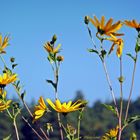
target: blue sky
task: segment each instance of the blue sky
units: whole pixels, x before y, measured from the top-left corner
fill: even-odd
[[[111,100],[111,98],[106,81],[102,65],[97,56],[87,52],[87,48],[91,48],[92,44],[83,21],[86,15],[92,16],[95,15],[99,18],[103,15],[108,19],[113,16],[114,20],[135,19],[140,21],[139,12],[140,14],[139,7],[140,3],[139,0],[127,1],[129,0],[121,0],[115,1],[109,0],[105,1],[101,0],[96,1],[94,0],[89,0],[85,1],[79,0],[74,1],[74,0],[69,1],[63,0],[56,1],[56,0],[48,1],[50,0],[1,0],[1,10],[0,15],[1,19],[0,26],[1,35],[10,34],[10,45],[7,49],[7,54],[4,59],[8,62],[8,58],[12,56],[16,57],[16,62],[19,64],[16,70],[21,80],[25,90],[27,91],[26,100],[29,101],[32,99],[38,99],[41,95],[46,98],[54,99],[54,95],[52,87],[45,82],[45,79],[53,78],[52,75],[51,68],[47,59],[47,54],[43,48],[43,44],[47,41],[51,39],[52,35],[56,34],[58,38],[57,43],[62,43],[62,50],[61,54],[64,55],[65,60],[61,66],[59,86],[59,98],[63,100],[69,100],[74,98],[77,90],[83,91],[86,99],[91,103],[99,99],[104,101]],[[136,35],[137,37],[136,31],[125,26],[122,30],[126,34],[124,38],[125,42],[123,62],[124,66],[124,76],[126,80],[124,84],[124,95],[127,99],[129,91],[132,70],[132,62],[125,54],[131,51],[132,53],[135,45]],[[117,98],[119,94],[119,82],[116,80],[119,75],[119,62],[114,51],[107,59],[107,64],[111,77]],[[136,99],[140,94],[139,84],[137,83],[134,87],[133,99]],[[139,73],[140,64],[138,64],[135,81],[138,82],[140,78]],[[16,93],[8,93],[15,97]],[[94,27],[90,26],[93,30],[93,34],[95,32]]]

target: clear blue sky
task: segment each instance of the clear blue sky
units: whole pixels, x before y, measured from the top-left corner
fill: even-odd
[[[54,98],[52,87],[45,82],[45,79],[50,79],[52,76],[51,68],[47,60],[47,53],[43,50],[43,45],[46,41],[51,39],[52,35],[56,34],[58,37],[57,43],[61,43],[63,49],[61,53],[64,55],[65,60],[61,66],[59,86],[59,97],[63,100],[69,100],[73,98],[77,90],[82,90],[87,100],[91,103],[99,99],[104,100],[111,100],[111,98],[106,81],[103,69],[98,57],[87,52],[87,48],[91,48],[92,45],[83,20],[86,15],[90,16],[95,15],[100,18],[103,15],[108,18],[113,17],[115,21],[134,18],[140,22],[139,10],[140,0],[119,0],[115,1],[109,0],[88,0],[84,1],[80,0],[35,0],[1,0],[0,25],[0,32],[4,35],[8,33],[10,34],[10,45],[7,49],[7,55],[5,58],[8,62],[8,57],[13,56],[15,57],[18,64],[19,64],[16,71],[18,74],[27,92],[26,99],[29,102],[32,98],[37,99],[42,95],[46,98]],[[109,72],[112,76],[111,80],[114,82],[115,91],[117,96],[119,95],[119,82],[116,80],[119,75],[119,62],[114,51],[108,59],[107,57]],[[124,86],[124,95],[126,99],[129,92],[132,69],[131,60],[124,55],[124,75],[126,80]],[[124,50],[124,54],[133,50],[135,44],[136,32],[132,29],[125,27],[122,31],[126,32]],[[135,85],[134,90],[133,99],[136,99],[140,94],[139,83]],[[139,82],[140,77],[139,74],[140,63],[138,66],[136,82]],[[13,95],[11,96],[16,96],[16,93],[8,93]]]

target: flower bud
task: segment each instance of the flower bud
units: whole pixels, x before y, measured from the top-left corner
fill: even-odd
[[[62,56],[57,56],[57,61],[58,61],[60,62],[64,60],[64,57]]]
[[[13,64],[15,62],[15,58],[13,57],[11,57],[10,60]]]
[[[86,22],[84,23],[88,25],[89,21],[89,16],[85,16],[84,22]]]
[[[49,43],[54,44],[57,39],[57,36],[54,34],[52,38],[52,41]]]

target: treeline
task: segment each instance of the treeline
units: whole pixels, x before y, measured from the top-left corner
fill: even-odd
[[[97,101],[92,105],[94,106],[87,106],[82,117],[81,126],[81,139],[86,140],[93,140],[98,139],[100,140],[100,137],[110,129],[116,127],[117,121],[114,116],[112,112],[106,109],[101,101]],[[41,136],[42,134],[40,130],[41,126],[47,134],[47,123],[51,123],[53,127],[53,132],[49,132],[50,138],[50,140],[59,140],[59,134],[56,114],[52,109],[52,112],[44,115],[46,116],[42,118],[38,121],[34,123],[33,124],[32,119],[31,117],[25,109],[23,107],[21,115],[18,116],[18,124],[17,122],[20,138],[22,140],[38,140],[38,138],[36,135],[29,126],[22,118],[23,115],[35,130],[36,129]],[[6,113],[2,112],[4,113],[0,113],[0,140],[1,140],[9,135],[11,135],[11,140],[15,140],[16,139],[15,135],[15,131],[14,128],[6,114]],[[137,139],[139,140],[140,138],[140,121],[138,121],[133,124],[132,124],[127,128],[124,131],[122,135],[122,140],[129,140],[131,133],[134,132],[137,134]],[[64,125],[68,124],[72,124],[72,125],[76,130],[77,126],[78,112],[74,112],[76,113],[70,113],[66,115],[61,115],[61,119],[62,119]],[[135,99],[137,100],[131,102],[129,113],[129,116],[133,116],[138,115],[140,114],[140,98]],[[82,93],[78,92],[74,100],[79,99],[79,98],[84,99],[84,97]],[[35,103],[32,103],[29,105],[32,112],[33,112]],[[126,106],[127,101],[124,101],[124,109]],[[112,102],[107,102],[104,104],[112,104]]]

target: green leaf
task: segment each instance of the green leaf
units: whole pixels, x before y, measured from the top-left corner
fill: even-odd
[[[12,70],[13,69],[19,64],[13,64],[12,66]]]
[[[128,57],[132,58],[133,61],[136,62],[136,57],[132,56],[133,55],[129,53],[125,55],[130,56]]]
[[[4,140],[10,140],[11,138],[11,134],[6,137],[2,139]]]
[[[136,115],[136,116],[131,117],[126,120],[126,122],[124,122],[124,127],[123,125],[124,128],[130,124],[140,120],[140,115]]]
[[[136,44],[135,49],[135,51],[137,54],[140,50],[140,33],[139,33]]]
[[[21,94],[21,98],[23,101],[26,94],[26,91],[25,91]]]
[[[87,49],[89,53],[90,52],[94,53],[99,54],[99,52],[97,50],[93,49]]]
[[[105,104],[103,104],[105,108],[112,112],[116,115],[116,111],[114,106]]]
[[[46,80],[46,82],[47,82],[53,86],[55,88],[56,88],[56,84],[51,80]]]
[[[48,57],[48,61],[51,63],[53,63],[55,59],[53,55],[50,53]]]

